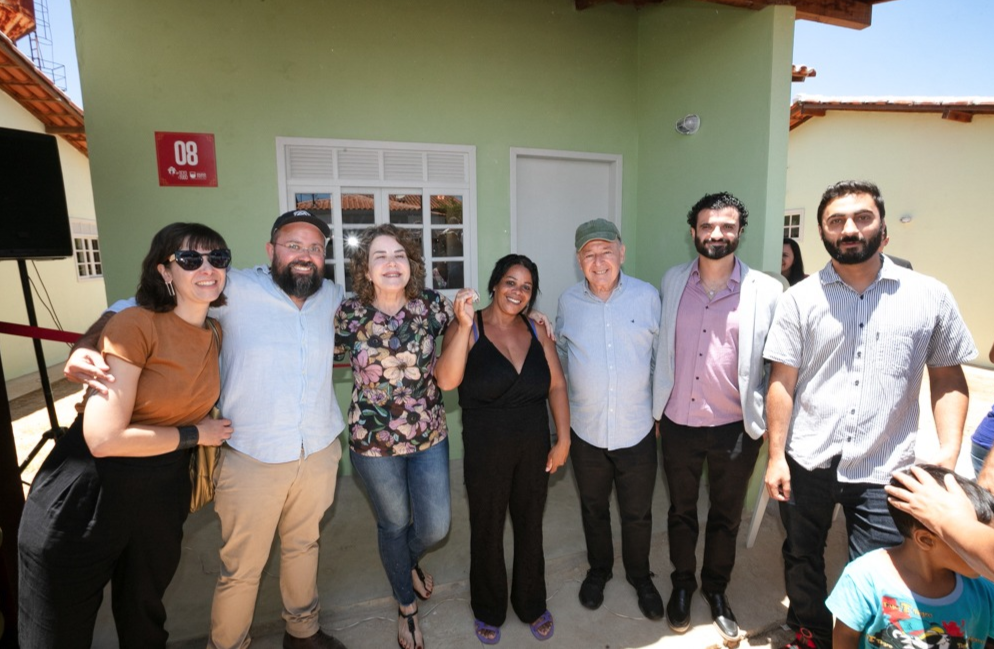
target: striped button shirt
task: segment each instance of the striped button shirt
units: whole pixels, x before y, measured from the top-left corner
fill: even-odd
[[[831,264],[788,290],[779,303],[763,357],[799,369],[786,450],[793,459],[808,470],[828,467],[832,458],[839,455],[838,478],[841,482],[886,484],[894,471],[914,463],[919,414],[919,394],[925,366],[942,367],[957,365],[976,356],[976,348],[949,290],[935,279],[898,266],[885,257],[877,279],[860,295],[842,281]]]
[[[654,423],[652,412],[652,377],[656,339],[658,335],[661,305],[659,293],[652,285],[622,273],[618,285],[607,300],[603,301],[591,293],[585,280],[569,288],[560,297],[556,325],[557,349],[567,377],[572,428],[582,440],[599,448],[613,450],[634,446],[649,433]]]

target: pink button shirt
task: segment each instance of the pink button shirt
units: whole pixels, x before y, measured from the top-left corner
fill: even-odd
[[[678,308],[676,323],[674,359],[675,382],[664,412],[667,417],[676,424],[691,427],[714,427],[743,420],[738,380],[738,309],[740,297],[741,266],[737,258],[727,286],[710,299],[701,281],[698,264],[695,260]]]

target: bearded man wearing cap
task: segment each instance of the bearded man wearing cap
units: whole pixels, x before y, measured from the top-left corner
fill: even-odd
[[[556,326],[557,349],[568,380],[571,421],[571,458],[580,498],[589,569],[578,594],[581,605],[594,610],[603,604],[605,583],[613,577],[614,554],[609,506],[612,488],[616,488],[621,523],[622,557],[627,580],[636,590],[639,609],[649,620],[662,620],[664,612],[661,596],[652,581],[649,560],[652,526],[651,508],[657,468],[655,424],[652,413],[652,378],[661,307],[659,294],[653,286],[621,272],[626,250],[615,224],[602,218],[582,223],[575,232],[576,257],[585,279],[567,290],[560,296]]]
[[[286,630],[283,640],[284,649],[345,649],[341,642],[320,630],[317,582],[319,523],[333,501],[342,450],[339,437],[345,423],[332,386],[334,342],[333,317],[343,297],[343,287],[322,278],[330,227],[308,211],[298,210],[282,214],[274,223],[266,250],[271,266],[227,271],[227,305],[209,311],[222,325],[220,410],[235,430],[221,454],[216,475],[215,509],[221,521],[221,567],[214,597],[208,648],[231,649],[247,646],[261,577],[276,533],[280,537],[280,586]],[[133,305],[133,301],[116,302],[78,342],[63,371],[68,378],[105,392],[104,382],[113,380],[99,353],[93,351],[100,332],[112,313]]]

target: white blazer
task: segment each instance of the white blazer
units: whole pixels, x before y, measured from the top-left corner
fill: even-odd
[[[763,351],[778,300],[783,291],[782,283],[759,271],[752,270],[741,259],[738,352],[738,380],[745,430],[754,439],[761,437],[766,430],[765,413],[765,399],[768,382],[768,365],[764,364]],[[662,308],[653,385],[653,417],[660,421],[674,385],[675,363],[675,341],[677,312],[683,292],[689,279],[693,261],[668,269],[662,278],[661,287]]]

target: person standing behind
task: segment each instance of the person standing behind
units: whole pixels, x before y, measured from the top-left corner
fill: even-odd
[[[803,260],[798,243],[793,239],[788,237],[784,237],[782,254],[781,273],[791,287],[807,277],[804,270]]]
[[[670,496],[668,528],[673,591],[667,605],[668,625],[679,634],[690,627],[691,595],[696,589],[696,549],[699,531],[698,500],[703,464],[708,464],[710,502],[701,575],[702,595],[709,605],[716,630],[726,639],[737,639],[740,630],[725,594],[735,562],[736,542],[747,486],[766,430],[764,406],[768,374],[761,352],[783,287],[776,279],[751,269],[734,255],[748,219],[748,211],[738,198],[725,192],[703,196],[691,209],[687,218],[699,258],[666,271],[661,284],[662,313],[653,388],[654,417],[659,420],[663,465]]]
[[[581,605],[594,610],[603,604],[605,583],[612,578],[614,555],[609,508],[612,488],[616,488],[622,531],[622,556],[627,579],[636,589],[640,611],[649,619],[660,620],[664,614],[662,599],[651,578],[649,556],[652,528],[651,505],[658,463],[652,411],[652,376],[660,313],[659,293],[649,284],[620,272],[626,253],[617,226],[603,218],[582,223],[575,232],[576,257],[585,279],[567,290],[560,296],[556,326],[557,349],[567,377],[571,422],[571,457],[580,498],[589,569],[578,594]]]
[[[787,594],[790,600],[787,621],[798,637],[789,647],[832,647],[832,616],[825,604],[827,593],[824,550],[835,504],[841,504],[846,518],[850,560],[876,548],[895,546],[903,540],[887,511],[884,488],[893,473],[914,463],[921,379],[927,367],[939,448],[932,462],[952,469],[960,449],[969,391],[960,365],[978,353],[948,289],[935,279],[899,267],[880,252],[886,232],[884,200],[874,183],[842,180],[825,190],[818,209],[818,231],[832,259],[819,273],[790,288],[780,301],[763,355],[773,363],[767,403],[770,458],[765,480],[770,497],[778,501],[787,536],[783,548]]]
[[[320,630],[317,578],[321,518],[333,502],[342,448],[338,437],[345,424],[331,385],[334,347],[333,319],[344,293],[340,286],[322,278],[329,226],[306,210],[286,212],[275,220],[266,250],[271,266],[228,271],[227,305],[211,311],[225,330],[221,356],[221,413],[233,422],[234,433],[221,453],[216,474],[215,510],[221,522],[220,569],[212,607],[208,649],[234,649],[248,646],[260,581],[276,534],[280,537],[280,585],[286,629],[282,642],[284,649],[344,649],[342,642]],[[99,381],[111,381],[101,360],[83,346],[71,355],[64,372],[69,379],[107,390]],[[100,320],[87,333],[103,327]]]

